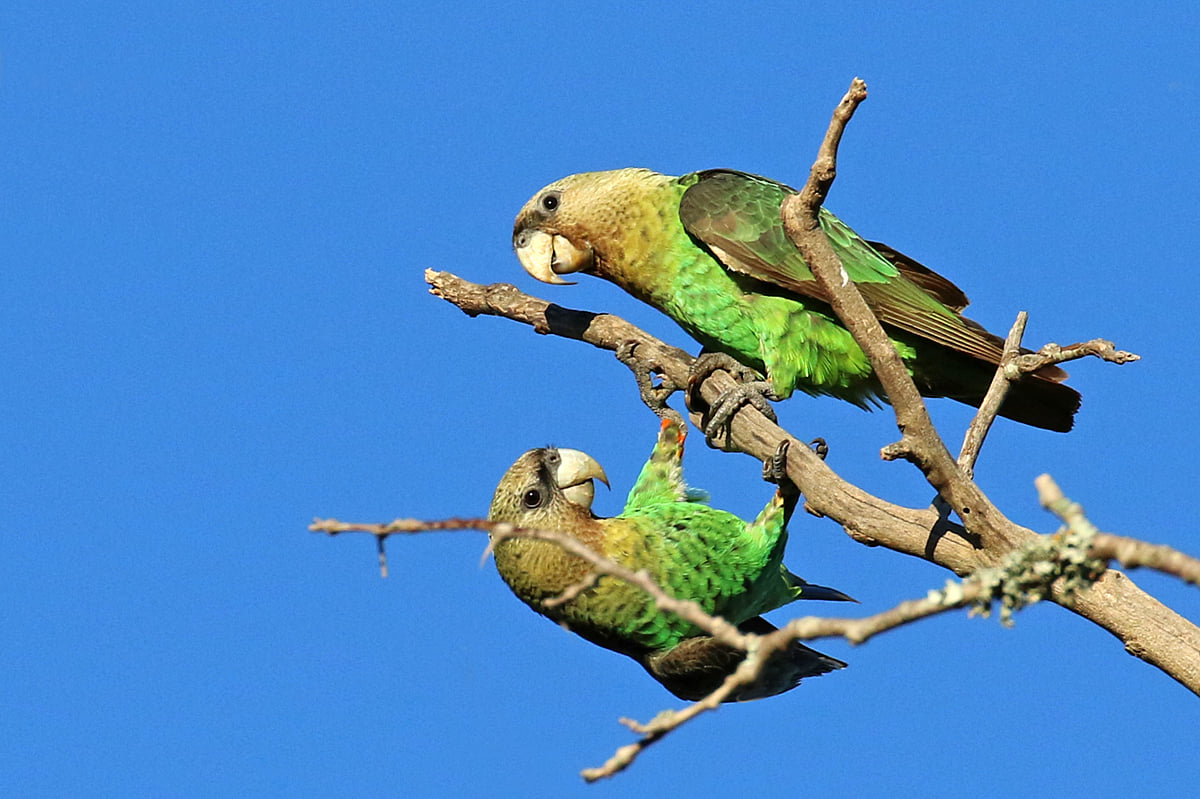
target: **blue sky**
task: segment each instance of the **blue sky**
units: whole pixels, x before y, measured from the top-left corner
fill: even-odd
[[[835,641],[820,646],[852,665],[775,699],[720,710],[661,743],[617,780],[586,788],[576,774],[630,739],[618,716],[645,718],[677,703],[633,663],[561,632],[520,605],[481,558],[482,537],[460,532],[390,541],[391,578],[379,579],[370,540],[306,533],[314,515],[361,521],[484,514],[499,476],[524,449],[554,443],[591,452],[615,483],[596,509],[615,514],[658,428],[624,368],[608,355],[498,319],[470,319],[425,291],[423,269],[448,269],[477,282],[508,281],[568,306],[615,312],[679,345],[696,348],[673,324],[599,280],[559,289],[527,279],[509,248],[512,216],[537,188],[570,172],[638,165],[673,173],[726,165],[802,183],[835,102],[857,74],[872,92],[848,131],[829,207],[866,236],[888,242],[957,281],[973,299],[971,316],[1003,333],[1019,309],[1031,312],[1027,344],[1105,336],[1144,356],[1136,366],[1075,363],[1071,381],[1086,397],[1075,431],[1065,437],[999,422],[978,466],[979,482],[1014,520],[1048,532],[1056,525],[1037,505],[1032,478],[1050,471],[1102,528],[1200,551],[1185,500],[1195,492],[1195,334],[1200,24],[1191,4],[693,4],[664,11],[651,4],[403,5],[11,2],[0,13],[0,373],[0,505],[7,519],[0,546],[0,792],[7,796],[636,796],[753,790],[763,795],[1182,795],[1200,782],[1195,746],[1200,701],[1097,628],[1055,607],[1033,608],[1013,628],[950,614],[853,648]],[[853,543],[830,521],[797,518],[786,561],[798,574],[857,596],[868,614],[941,585],[948,574],[928,564]],[[927,504],[932,494],[912,467],[877,458],[896,431],[888,414],[798,396],[779,409],[795,435],[829,439],[831,466],[869,490],[906,505]],[[751,517],[772,493],[749,458],[707,451],[694,438],[686,473],[722,507]],[[1133,579],[1185,615],[1200,619],[1200,593],[1153,574]],[[955,446],[970,412],[943,400],[932,411]]]

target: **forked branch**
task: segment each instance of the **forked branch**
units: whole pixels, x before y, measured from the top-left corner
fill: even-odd
[[[599,576],[610,576],[632,584],[651,596],[659,610],[684,618],[705,634],[748,653],[746,659],[714,692],[678,710],[667,710],[645,724],[624,717],[621,722],[641,737],[617,750],[602,766],[583,770],[582,775],[588,782],[612,776],[628,767],[647,748],[702,713],[717,708],[734,691],[757,680],[772,653],[783,650],[793,641],[840,637],[856,645],[880,633],[941,613],[966,606],[987,613],[993,600],[1002,601],[1002,620],[1013,610],[1048,596],[1056,582],[1069,596],[1083,589],[1104,568],[1078,549],[1080,540],[1090,540],[1086,530],[1077,534],[1085,538],[1067,539],[1060,535],[1035,538],[1035,548],[1010,559],[1005,568],[985,570],[963,582],[949,581],[945,587],[921,599],[907,601],[887,611],[863,618],[826,618],[810,617],[794,620],[775,632],[762,636],[742,632],[720,617],[708,614],[695,602],[675,598],[644,571],[633,571],[597,553],[563,532],[518,527],[483,519],[460,518],[437,521],[399,519],[383,524],[346,523],[333,519],[315,519],[309,530],[334,535],[349,532],[373,534],[382,553],[385,540],[391,535],[469,529],[489,532],[492,544],[508,538],[525,537],[551,542],[591,565],[590,576],[547,603],[561,603],[588,589]],[[1087,568],[1087,579],[1072,582],[1071,569],[1078,571],[1081,563]],[[1039,564],[1053,564],[1060,568],[1044,569]]]

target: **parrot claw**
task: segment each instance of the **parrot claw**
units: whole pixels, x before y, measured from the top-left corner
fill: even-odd
[[[682,414],[670,407],[667,403],[668,398],[680,388],[662,375],[660,366],[656,363],[639,357],[634,353],[639,344],[637,340],[629,339],[619,343],[615,352],[617,359],[631,370],[637,383],[642,401],[657,415],[665,421],[673,422],[679,425],[680,429],[686,430],[686,422]],[[660,375],[660,382],[656,385],[653,377],[656,373]]]
[[[788,479],[786,470],[787,452],[790,446],[790,439],[784,438],[779,444],[774,454],[763,461],[762,475],[764,480],[778,485]]]
[[[787,472],[787,454],[792,440],[783,438],[779,444],[774,454],[763,461],[762,477],[766,481],[779,486],[780,493],[789,496],[798,494],[799,490],[789,476]],[[828,445],[823,438],[817,437],[808,446],[823,461],[828,453]]]
[[[749,405],[755,408],[772,422],[777,424],[777,417],[768,400],[778,400],[769,382],[764,380],[753,370],[748,368],[727,354],[719,352],[703,352],[694,362],[689,377],[686,395],[687,404],[691,409],[704,408],[707,404],[699,395],[699,386],[715,371],[726,370],[738,381],[738,385],[721,393],[708,409],[704,427],[706,442],[712,448],[728,448],[718,446],[716,439],[723,433],[727,443],[732,419],[743,406]]]
[[[689,404],[698,397],[697,392],[701,383],[715,372],[719,370],[724,370],[728,372],[740,383],[762,382],[762,378],[759,374],[731,356],[723,352],[711,351],[703,351],[695,360],[690,371],[687,388]],[[703,404],[703,399],[698,401]]]
[[[786,468],[787,453],[790,446],[790,439],[785,438],[780,442],[775,453],[763,462],[763,480],[777,484],[782,480],[787,479]],[[812,440],[808,446],[822,461],[826,459],[829,449],[828,445],[824,438],[819,437]]]
[[[727,443],[729,439],[730,427],[733,417],[745,406],[749,405],[757,410],[770,421],[777,424],[777,417],[768,400],[774,396],[769,383],[765,381],[755,381],[747,383],[741,383],[721,393],[709,410],[709,415],[705,422],[704,430],[707,444],[711,447],[724,449],[728,447],[719,447],[715,439],[723,435]]]

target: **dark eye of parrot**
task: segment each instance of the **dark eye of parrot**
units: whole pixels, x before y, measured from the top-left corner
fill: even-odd
[[[559,207],[560,201],[560,192],[549,192],[541,198],[541,205],[544,210],[548,212],[553,212]]]
[[[542,504],[542,495],[541,491],[535,488],[525,492],[522,499],[524,505],[530,509],[538,507]]]

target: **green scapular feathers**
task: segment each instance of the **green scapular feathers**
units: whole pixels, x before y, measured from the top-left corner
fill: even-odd
[[[797,389],[813,395],[831,395],[865,408],[885,398],[866,356],[831,310],[828,298],[785,233],[780,216],[781,201],[793,190],[772,180],[731,170],[709,170],[672,178],[641,168],[571,175],[540,190],[520,211],[514,227],[514,246],[525,270],[543,282],[564,283],[563,275],[579,271],[605,278],[671,317],[708,350],[724,352],[765,375],[778,398],[788,397]],[[847,278],[855,283],[893,341],[924,397],[948,397],[978,407],[1002,354],[1003,341],[960,313],[969,301],[953,283],[888,246],[863,239],[831,213],[821,209],[820,224],[842,262]],[[1065,371],[1050,365],[1014,383],[1000,414],[1027,424],[1060,432],[1069,430],[1081,398],[1063,383]]]
[[[850,599],[839,591],[806,583],[782,566],[787,521],[796,503],[796,492],[778,491],[755,520],[747,524],[733,514],[707,506],[683,481],[681,463],[685,433],[674,423],[664,423],[653,452],[629,494],[624,510],[614,518],[598,518],[590,511],[594,479],[606,480],[598,464],[583,452],[549,447],[527,451],[506,472],[495,492],[489,518],[529,528],[560,531],[631,570],[644,570],[673,597],[695,601],[706,611],[754,633],[766,633],[776,629],[759,615],[799,599]],[[691,623],[659,608],[642,590],[607,576],[563,604],[544,604],[587,580],[592,567],[553,543],[520,537],[496,541],[494,551],[498,572],[516,595],[532,608],[592,642],[635,659],[666,688],[682,699],[697,699],[710,693],[738,666],[746,653],[715,642]],[[761,679],[731,696],[730,700],[745,700],[778,694],[795,686],[803,678],[841,668],[846,664],[796,643],[770,660]]]

